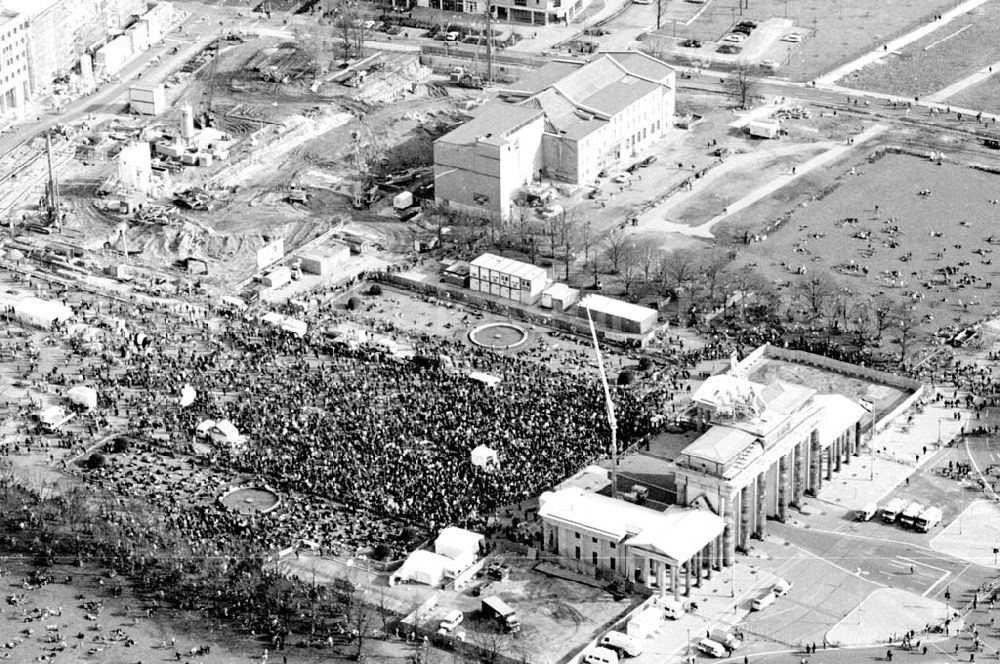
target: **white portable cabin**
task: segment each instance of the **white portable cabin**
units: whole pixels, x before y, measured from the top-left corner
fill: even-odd
[[[401,582],[412,582],[437,587],[441,586],[448,570],[454,565],[453,561],[448,557],[425,550],[416,550],[411,553],[401,567],[389,577],[389,585],[393,586]]]
[[[634,615],[627,624],[626,631],[627,635],[641,640],[650,637],[659,627],[663,613],[662,609],[654,605],[655,606],[649,606]]]
[[[58,322],[70,319],[74,314],[73,310],[60,302],[33,297],[26,297],[15,304],[14,313],[17,318],[25,323],[48,329]]]
[[[413,196],[411,192],[407,191],[402,191],[393,198],[393,207],[397,210],[402,210],[411,207],[413,204]]]
[[[479,556],[484,536],[469,530],[452,526],[443,529],[434,542],[434,549],[436,554],[445,556],[455,561],[463,568],[469,567]]]
[[[308,329],[308,324],[304,321],[294,318],[288,317],[280,322],[280,326],[282,329],[295,335],[301,337],[305,336]]]
[[[470,379],[480,383],[487,387],[493,387],[502,382],[502,378],[484,372],[474,371],[469,374]]]
[[[780,124],[775,121],[752,121],[747,124],[747,131],[752,137],[768,139],[772,139],[777,137],[780,131]]]

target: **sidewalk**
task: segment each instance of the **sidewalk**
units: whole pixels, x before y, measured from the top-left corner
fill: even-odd
[[[961,411],[963,417],[957,420],[952,417],[956,409],[926,405],[922,414],[913,413],[913,422],[905,429],[906,413],[875,436],[872,447],[876,450],[874,457],[874,480],[872,476],[872,454],[865,450],[860,457],[852,457],[849,465],[843,466],[840,474],[835,474],[832,481],[825,482],[819,494],[819,499],[851,510],[858,509],[871,502],[878,502],[890,493],[918,468],[929,462],[937,448],[939,426],[942,444],[956,437],[970,417],[968,411]]]

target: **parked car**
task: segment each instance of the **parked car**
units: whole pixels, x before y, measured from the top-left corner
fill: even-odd
[[[791,33],[782,37],[782,41],[797,43],[802,42],[803,38],[801,34],[797,33]]]
[[[742,51],[741,47],[731,43],[727,43],[720,46],[717,50],[718,53],[727,54],[738,54]]]
[[[777,70],[780,66],[778,62],[771,60],[766,59],[760,61],[759,66],[764,69],[772,70]]]
[[[747,36],[741,33],[731,33],[723,37],[723,41],[733,42],[737,42],[737,43],[745,41]]]
[[[700,40],[692,39],[686,39],[680,44],[684,47],[695,48],[699,48],[702,46],[702,42]]]
[[[772,590],[773,594],[777,597],[782,597],[786,595],[789,591],[791,587],[791,583],[783,579],[779,579],[772,585]]]
[[[654,155],[650,155],[644,159],[641,163],[642,166],[645,167],[649,166],[657,161],[657,157]]]
[[[711,657],[720,658],[725,657],[728,653],[725,647],[721,644],[713,640],[706,638],[699,640],[697,647],[698,651]]]
[[[455,630],[464,620],[464,614],[459,610],[452,610],[440,621],[439,628],[439,632],[445,633],[449,633]]]
[[[614,177],[614,182],[621,184],[627,184],[630,180],[628,173],[621,173]]]
[[[610,34],[610,31],[604,28],[598,27],[591,27],[584,30],[584,35],[595,36],[604,36]]]

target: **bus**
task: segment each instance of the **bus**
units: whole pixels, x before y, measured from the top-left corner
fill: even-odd
[[[883,521],[889,523],[894,523],[905,507],[905,502],[899,498],[894,498],[882,507],[880,516]]]
[[[915,519],[915,528],[920,532],[927,532],[932,528],[939,524],[942,518],[942,513],[940,508],[931,506],[922,511],[919,516]]]
[[[899,518],[900,523],[905,527],[915,527],[915,521],[925,509],[920,503],[914,501],[907,506],[902,513]]]

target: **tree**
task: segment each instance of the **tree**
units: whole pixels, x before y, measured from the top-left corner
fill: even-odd
[[[647,285],[650,283],[651,276],[655,267],[660,259],[660,253],[658,249],[650,244],[644,244],[638,249],[637,256],[637,261],[641,269],[643,277],[643,283]]]
[[[605,251],[604,252],[606,257],[611,264],[611,273],[615,275],[619,273],[624,252],[626,247],[630,244],[623,230],[619,228],[616,228],[609,233],[604,242]]]
[[[891,298],[883,294],[878,294],[870,303],[870,313],[875,325],[875,334],[876,338],[880,338],[885,330],[891,325],[895,311],[898,307]]]
[[[676,299],[678,310],[678,319],[681,315],[681,301],[680,292],[695,278],[698,263],[696,254],[691,249],[679,249],[668,254],[663,255],[657,267],[657,279],[659,283],[661,296],[673,295]]]
[[[746,61],[741,61],[736,68],[726,80],[725,86],[728,94],[733,97],[739,109],[748,109],[758,87],[758,80],[756,69]]]
[[[630,295],[631,288],[639,276],[639,266],[636,260],[638,254],[638,250],[634,243],[628,242],[622,249],[619,258],[621,266],[619,273],[622,279],[624,290],[626,297]]]
[[[895,332],[895,340],[900,348],[900,362],[905,366],[911,342],[915,339],[920,323],[918,316],[912,305],[908,302],[901,302],[895,308],[893,312],[893,317]]]
[[[810,275],[798,285],[798,295],[811,318],[811,322],[813,327],[820,322],[825,315],[829,301],[836,291],[835,283],[828,273],[821,272]]]
[[[724,280],[724,273],[730,261],[729,256],[727,252],[718,247],[714,247],[701,263],[701,282],[706,290],[706,299],[710,305],[714,307],[717,291]],[[723,300],[727,299],[724,295]]]
[[[662,26],[662,20],[667,10],[668,6],[668,0],[656,0],[656,25],[658,31]],[[675,33],[676,31],[676,25],[675,27]]]

